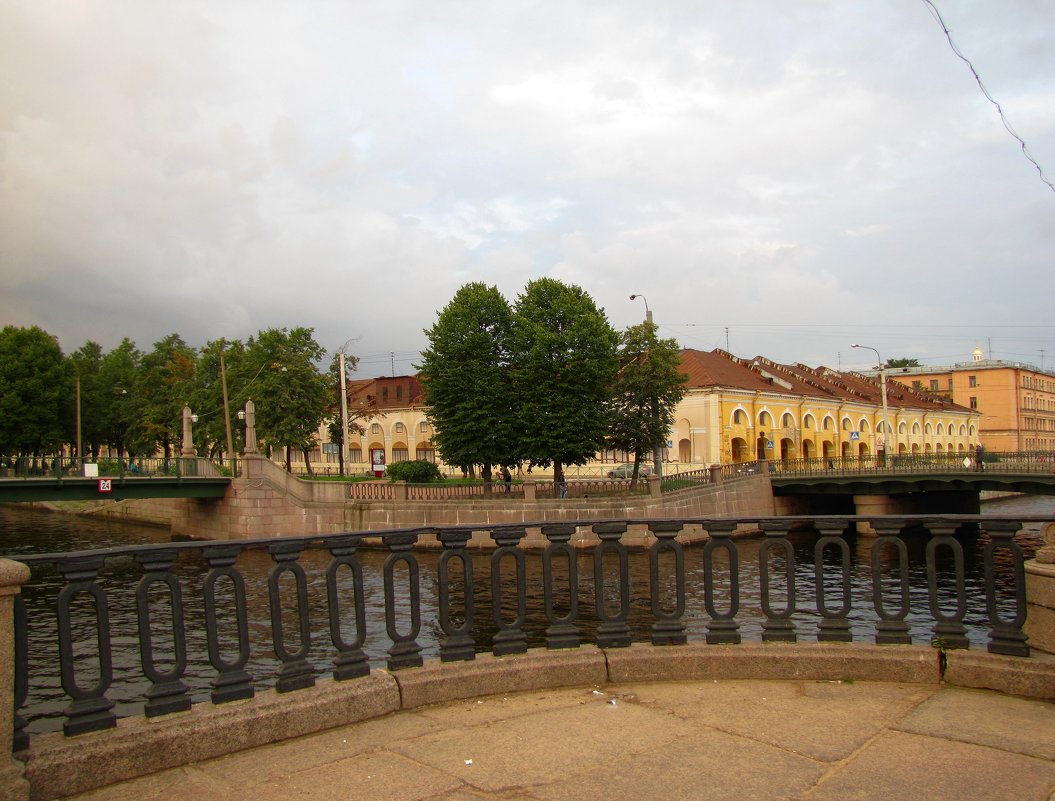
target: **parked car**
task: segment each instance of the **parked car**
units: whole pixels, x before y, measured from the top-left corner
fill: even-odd
[[[634,466],[631,462],[617,466],[607,473],[608,478],[617,479],[630,479],[633,475]],[[652,467],[642,463],[639,468],[638,477],[644,478],[652,474]]]

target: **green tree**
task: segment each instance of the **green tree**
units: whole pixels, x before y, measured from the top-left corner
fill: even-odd
[[[917,358],[897,358],[887,360],[885,367],[888,369],[906,367],[917,367],[922,366]]]
[[[233,416],[240,405],[232,392],[234,388],[240,388],[248,382],[244,380],[245,364],[245,347],[242,342],[222,339],[207,343],[200,349],[193,380],[194,387],[191,406],[200,418],[194,428],[194,438],[197,452],[215,459],[227,451],[227,426],[231,426],[233,448],[235,453],[241,450],[242,433],[233,421],[225,421],[224,417],[222,356],[227,376],[228,394],[228,409]]]
[[[81,429],[82,440],[86,446],[86,452],[94,459],[106,441],[105,412],[109,399],[107,389],[102,382],[100,373],[103,359],[102,346],[90,340],[68,356],[69,369],[75,381],[79,381]],[[67,427],[67,440],[73,442],[76,436],[76,397],[70,403],[69,423]]]
[[[518,429],[521,439],[521,453],[533,464],[543,466],[553,465],[555,478],[562,480],[564,465],[585,463],[603,447],[608,433],[611,386],[616,372],[619,335],[610,325],[603,310],[597,308],[590,296],[579,287],[567,285],[555,279],[541,278],[530,282],[517,300],[514,312],[511,353],[518,399]]]
[[[636,481],[642,456],[664,446],[675,418],[676,407],[685,395],[685,387],[688,377],[679,370],[680,359],[678,343],[672,339],[658,339],[656,326],[650,321],[626,328],[623,334],[619,360],[619,370],[614,381],[612,399],[612,419],[609,437],[610,446],[635,453],[632,481]]]
[[[121,455],[134,453],[145,454],[153,452],[154,444],[146,434],[142,423],[144,400],[139,393],[140,380],[139,373],[142,354],[130,339],[124,338],[119,345],[105,354],[100,363],[99,372],[100,393],[104,400],[101,410],[101,417],[105,441]]]
[[[0,453],[23,455],[41,455],[56,451],[66,439],[64,421],[68,417],[69,403],[73,393],[73,381],[57,339],[39,327],[24,328],[5,326],[0,333]]]
[[[425,331],[429,344],[419,365],[428,417],[435,430],[433,442],[445,462],[467,469],[480,464],[486,492],[491,491],[492,465],[511,465],[520,460],[521,451],[510,352],[512,313],[508,303],[496,288],[476,282],[463,285],[438,316],[436,323]]]
[[[141,402],[141,420],[144,439],[154,447],[162,448],[166,459],[172,457],[173,444],[180,445],[182,435],[182,408],[191,403],[193,380],[197,358],[194,349],[187,345],[178,334],[173,333],[155,343],[152,351],[142,357],[137,385],[135,390]]]
[[[280,447],[285,449],[285,464],[287,471],[292,472],[291,452],[296,449],[303,454],[306,471],[312,473],[307,451],[315,444],[319,426],[326,414],[327,404],[332,392],[329,378],[320,374],[317,366],[325,356],[325,350],[314,340],[312,328],[297,327],[292,329],[266,329],[247,342],[246,349],[247,367],[256,373],[251,394],[255,401],[258,436],[268,449]]]

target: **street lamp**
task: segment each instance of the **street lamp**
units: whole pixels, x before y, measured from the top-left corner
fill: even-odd
[[[873,347],[856,344],[851,344],[851,348],[858,348],[871,350],[876,353],[879,364],[879,376],[880,380],[884,430],[884,438],[877,443],[877,450],[879,445],[883,445],[883,460],[884,466],[886,461],[886,440],[889,436],[890,430],[888,415],[887,390],[885,375],[885,366],[879,351]]]
[[[662,477],[662,453],[660,445],[655,445],[653,449],[654,469],[654,473],[658,479]],[[629,296],[631,301],[641,298],[645,305],[646,313],[645,321],[648,325],[653,325],[653,319],[652,314],[648,306],[646,297],[642,294],[636,293]],[[653,413],[655,417],[658,417],[657,401],[653,398]]]

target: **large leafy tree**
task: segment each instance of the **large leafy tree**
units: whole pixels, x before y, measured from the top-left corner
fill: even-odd
[[[163,449],[165,458],[171,457],[173,446],[180,443],[182,435],[182,408],[191,403],[197,356],[193,348],[186,344],[178,334],[173,333],[155,343],[152,350],[142,358],[135,392],[142,405],[140,421],[146,443]]]
[[[75,381],[79,382],[80,398],[81,435],[87,451],[95,459],[106,440],[105,413],[110,399],[108,389],[104,384],[100,374],[103,358],[102,346],[90,340],[68,356],[69,369]],[[67,440],[73,442],[76,436],[75,423],[67,426]],[[73,409],[70,416],[75,420],[77,410]],[[75,397],[71,404],[71,409],[76,403]]]
[[[57,339],[39,327],[22,328],[6,325],[0,332],[0,454],[40,455],[57,450],[65,440],[64,422],[68,417],[70,399],[73,395],[73,381]]]
[[[319,426],[325,415],[332,391],[329,379],[319,372],[318,365],[325,356],[325,350],[314,340],[312,328],[297,327],[292,329],[266,329],[248,341],[246,348],[246,365],[255,377],[250,395],[255,401],[258,436],[267,448],[284,447],[286,469],[291,472],[291,451],[302,451],[307,472],[312,472],[307,452],[315,443]]]
[[[105,354],[99,368],[100,393],[104,401],[101,412],[105,441],[121,455],[138,453],[142,454],[153,453],[153,442],[146,436],[142,421],[144,400],[139,391],[139,372],[142,355],[131,339],[124,338],[120,344]]]
[[[537,466],[553,465],[555,478],[562,480],[564,465],[585,463],[603,447],[608,432],[611,385],[616,372],[619,335],[610,325],[605,314],[582,288],[547,278],[530,281],[515,304],[511,343],[512,360],[518,399],[517,418],[523,456]]]
[[[609,442],[612,447],[635,453],[633,480],[637,479],[642,456],[664,445],[674,421],[676,407],[684,396],[687,376],[678,369],[680,361],[678,343],[672,339],[658,339],[656,326],[651,321],[628,327],[623,334],[619,358],[619,369],[613,385],[612,414]]]
[[[194,429],[195,446],[198,451],[214,458],[226,451],[227,429],[231,427],[232,443],[235,453],[239,452],[242,435],[239,427],[224,417],[223,381],[225,371],[228,388],[228,410],[233,416],[246,399],[242,390],[247,382],[245,378],[245,345],[238,340],[230,341],[222,339],[207,343],[200,351],[193,380],[194,386],[192,407],[199,417]]]
[[[464,285],[440,313],[435,324],[425,331],[429,344],[418,367],[423,381],[423,391],[429,418],[435,429],[434,443],[445,462],[467,469],[479,464],[486,486],[490,487],[493,465],[510,465],[520,460],[521,453],[510,348],[513,312],[496,287],[475,282]]]

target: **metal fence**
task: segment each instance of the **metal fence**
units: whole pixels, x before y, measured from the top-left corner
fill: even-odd
[[[140,711],[148,717],[189,709],[193,700],[219,704],[252,697],[262,685],[286,692],[311,687],[324,671],[341,681],[367,675],[373,663],[395,671],[421,666],[426,652],[444,661],[473,660],[478,650],[506,656],[529,648],[626,647],[634,640],[674,646],[698,637],[710,644],[738,644],[749,631],[764,641],[873,639],[879,645],[930,641],[944,649],[984,643],[990,652],[1027,657],[1024,552],[1017,519],[970,516],[630,520],[539,523],[545,549],[524,549],[527,526],[434,528],[247,541],[190,542],[22,557],[34,576],[15,602],[15,751],[28,747],[27,721],[47,706],[68,736],[113,727],[118,717]],[[623,541],[629,529],[652,534],[648,550],[632,551]],[[485,553],[470,547],[473,531],[485,530],[494,550]],[[689,529],[702,535],[699,547],[687,547],[678,535]],[[870,523],[878,537],[856,538],[856,523]],[[266,649],[269,662],[250,661]],[[746,527],[759,536],[740,539]]]

